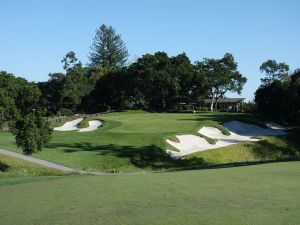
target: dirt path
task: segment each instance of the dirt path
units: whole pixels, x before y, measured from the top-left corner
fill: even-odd
[[[84,173],[84,171],[78,170],[60,165],[49,161],[36,158],[31,156],[27,156],[23,154],[18,153],[2,149],[0,149],[0,154],[2,154],[17,158],[30,162],[44,166],[50,168],[61,170],[67,172],[75,172]]]

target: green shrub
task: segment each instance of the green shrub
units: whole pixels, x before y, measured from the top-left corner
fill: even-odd
[[[61,108],[60,111],[60,115],[65,116],[73,116],[74,114],[75,113],[71,110],[66,108]]]
[[[203,107],[199,107],[196,109],[200,111],[207,112],[211,110],[207,107],[205,107],[201,106]]]
[[[254,102],[248,101],[250,102],[244,103],[241,107],[241,111],[247,113],[256,113],[257,111],[257,106]]]

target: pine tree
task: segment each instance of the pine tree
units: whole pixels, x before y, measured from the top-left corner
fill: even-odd
[[[96,30],[96,34],[93,43],[91,47],[91,51],[89,57],[91,67],[99,66],[106,67],[123,67],[126,62],[129,55],[125,44],[122,40],[120,35],[115,33],[115,29],[110,26],[106,26],[104,23],[100,28]]]

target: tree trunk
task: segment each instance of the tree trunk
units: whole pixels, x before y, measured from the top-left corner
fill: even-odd
[[[164,97],[163,96],[162,101],[163,108],[166,108],[166,102]]]
[[[210,109],[212,110],[210,111],[214,111],[214,98],[215,96],[213,92],[212,96]]]

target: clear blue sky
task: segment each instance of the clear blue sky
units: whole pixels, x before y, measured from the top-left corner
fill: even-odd
[[[185,51],[192,61],[200,60],[204,57],[211,58],[220,58],[227,52],[232,53],[239,64],[239,71],[249,79],[243,91],[242,96],[250,100],[259,84],[262,76],[259,71],[259,67],[266,59],[272,59],[289,64],[292,70],[300,67],[300,0],[254,0],[250,1],[234,0],[121,0],[50,0],[46,1],[34,0],[0,0],[0,70],[4,70],[32,81],[47,81],[49,73],[62,71],[61,60],[68,51],[74,51],[83,63],[89,62],[87,56],[97,27],[104,23],[113,26],[122,37],[128,48],[131,60],[146,53],[153,53],[157,51],[164,51],[172,56]]]

